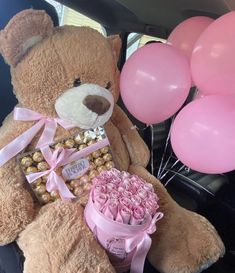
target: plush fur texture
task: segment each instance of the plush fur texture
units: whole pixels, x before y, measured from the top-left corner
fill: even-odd
[[[66,92],[71,92],[75,81],[79,79],[82,84],[94,84],[104,88],[108,87],[116,102],[119,94],[118,85],[119,72],[116,65],[120,49],[120,39],[114,36],[107,39],[94,30],[84,27],[65,26],[57,28],[53,28],[51,20],[43,11],[26,10],[16,15],[0,34],[0,51],[11,66],[12,80],[15,92],[21,106],[28,108],[50,117],[56,117],[55,103]],[[87,227],[83,219],[83,208],[78,201],[69,203],[57,202],[41,207],[35,202],[27,186],[25,179],[20,170],[17,160],[14,158],[0,168],[0,246],[17,240],[26,257],[24,269],[24,273],[66,273],[79,272],[110,273],[114,271],[104,251],[99,245]],[[148,256],[150,261],[161,273],[196,273],[215,261],[224,254],[224,246],[216,231],[206,219],[182,208],[173,201],[161,183],[147,172],[145,168],[149,159],[149,151],[130,121],[121,109],[116,104],[110,119],[106,122],[105,126],[111,145],[117,168],[121,170],[127,170],[142,177],[147,181],[153,184],[160,199],[160,205],[165,217],[158,224],[157,232],[152,236],[153,242]],[[5,121],[0,131],[0,149],[33,125],[33,122],[24,122],[14,121],[11,114]],[[55,141],[73,134],[74,130],[66,131],[58,126]],[[38,136],[29,145],[28,150],[34,149]],[[89,99],[89,104],[92,109],[94,103]]]

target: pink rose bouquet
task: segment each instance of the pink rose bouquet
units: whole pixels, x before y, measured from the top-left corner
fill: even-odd
[[[103,172],[92,180],[92,187],[88,203],[85,209],[85,217],[87,224],[94,234],[101,245],[105,248],[111,262],[118,273],[122,273],[130,270],[131,273],[142,273],[145,259],[151,245],[151,239],[149,235],[156,231],[156,223],[163,217],[163,213],[159,212],[158,198],[154,191],[153,186],[137,176],[125,172],[121,172],[115,169]]]

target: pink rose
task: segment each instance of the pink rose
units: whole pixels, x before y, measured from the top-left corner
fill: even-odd
[[[116,190],[114,190],[109,193],[109,197],[113,199],[118,199],[120,197],[120,193]]]
[[[156,212],[159,207],[156,201],[155,200],[147,199],[145,205],[146,209],[148,209],[149,214],[153,216]]]
[[[148,192],[148,199],[155,200],[156,202],[160,200],[159,199],[156,193],[155,195],[155,192]]]
[[[109,209],[112,214],[114,218],[115,219],[117,215],[118,209],[118,205],[119,203],[117,199],[109,199],[108,203]]]
[[[131,184],[127,178],[124,178],[123,183],[122,181],[122,186],[127,190],[129,190],[130,186],[131,186]]]
[[[145,205],[144,209],[145,209],[146,214],[148,214],[152,216],[155,215],[156,211],[154,208],[148,205]]]
[[[114,183],[109,183],[106,185],[107,191],[108,192],[112,192],[110,191],[116,190],[117,187],[116,186]]]
[[[154,189],[152,184],[148,183],[144,183],[142,187],[143,189],[150,192],[154,192]]]
[[[98,184],[94,185],[93,184],[92,192],[92,196],[93,200],[95,199],[97,195],[100,195],[102,193],[106,194],[107,192],[106,186],[105,185],[101,185]]]
[[[143,189],[139,189],[137,193],[137,195],[143,199],[146,199],[148,195],[147,191]]]
[[[140,186],[140,184],[136,181],[131,181],[130,191],[134,193],[135,193],[139,190]]]
[[[115,169],[110,169],[112,170],[102,172],[101,174],[94,179],[92,191],[92,196],[95,204],[98,209],[100,209],[105,216],[116,221],[128,223],[133,225],[137,225],[142,224],[145,219],[147,215],[153,216],[156,212],[158,208],[158,198],[154,191],[152,184],[148,183],[141,178],[135,175],[131,175],[127,172],[121,172]]]
[[[102,185],[106,184],[105,178],[104,180],[102,177],[98,176],[96,178],[95,176],[92,180],[92,184],[95,185]]]
[[[138,192],[138,187],[135,185],[131,184],[128,190],[128,191],[132,193],[132,195],[136,194],[137,190]]]
[[[101,212],[108,218],[109,218],[113,220],[115,219],[116,215],[113,214],[110,209],[109,202],[106,202],[106,203],[103,207]]]
[[[108,199],[106,194],[102,193],[98,194],[97,194],[94,199],[94,201],[93,199],[94,204],[98,210],[101,210],[105,204]]]
[[[112,180],[116,179],[116,176],[110,171],[104,172],[106,171],[102,172],[98,177],[101,177],[99,178],[105,181],[105,185],[106,184],[110,182],[112,182]]]
[[[134,175],[132,175],[130,179],[131,184],[134,185],[139,188],[141,187],[143,183],[139,177]]]
[[[98,185],[100,184],[96,185],[92,188],[98,192],[105,193],[107,192],[107,188],[106,185]]]
[[[127,207],[119,205],[118,213],[116,219],[116,221],[121,223],[128,224],[131,218],[132,213],[130,209]]]
[[[157,213],[158,207],[157,209],[147,205],[146,207],[146,211],[152,216],[153,216]]]
[[[142,224],[145,218],[145,212],[144,208],[140,207],[142,206],[139,206],[135,207],[132,211],[132,215],[130,220],[130,224],[133,225],[138,225]]]
[[[122,179],[128,178],[130,175],[128,172],[124,171],[122,171],[121,174]]]
[[[159,207],[156,199],[154,198],[149,197],[146,199],[146,203],[153,207],[157,209]]]
[[[141,205],[142,200],[139,196],[133,195],[131,198],[131,200],[134,206],[138,206]]]
[[[114,168],[112,168],[109,172],[114,176],[121,176],[121,172],[118,170]]]
[[[142,181],[143,181],[141,178],[136,175],[131,175],[130,178],[130,180],[134,182],[135,181],[140,185],[144,184],[143,183]]]
[[[120,185],[117,189],[117,190],[119,193],[123,193],[125,190],[125,188],[121,186]]]
[[[122,180],[118,177],[113,177],[111,181],[113,184],[118,185],[122,183]]]
[[[130,199],[130,198],[125,197],[121,197],[119,201],[119,202],[121,206],[130,208],[131,207],[132,203]]]
[[[130,191],[129,191],[126,190],[122,192],[122,196],[130,199],[133,195]]]
[[[146,200],[142,200],[141,205],[144,209],[145,209],[146,213],[150,214],[151,216],[155,215],[156,212],[159,207],[156,201],[157,200],[152,200],[147,198]]]

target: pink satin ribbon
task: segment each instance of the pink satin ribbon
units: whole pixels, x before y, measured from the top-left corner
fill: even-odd
[[[61,125],[64,129],[68,130],[75,127],[74,125],[67,121],[62,119],[56,118],[51,118],[47,117],[29,109],[25,108],[20,108],[16,107],[14,110],[14,120],[21,121],[39,121],[29,129],[15,139],[3,148],[0,151],[0,167],[6,163],[12,158],[19,153],[30,144],[32,140],[35,136],[40,130],[44,125],[44,129],[40,138],[37,144],[36,149],[52,143],[56,132],[57,124]]]
[[[135,249],[131,264],[130,273],[143,273],[145,259],[149,250],[151,246],[151,239],[149,235],[156,231],[156,223],[163,217],[163,213],[159,212],[154,215],[153,220],[150,216],[143,225],[129,225],[116,222],[106,218],[104,216],[94,205],[91,196],[90,196],[89,200],[84,212],[86,221],[88,225],[93,232],[97,231],[99,229],[113,237],[125,239],[125,249],[126,253],[129,253]]]
[[[52,152],[49,146],[45,146],[41,149],[42,155],[43,153],[44,158],[49,165],[50,169],[42,172],[32,173],[26,176],[29,183],[32,183],[42,176],[48,175],[47,179],[46,188],[49,193],[54,190],[58,190],[60,194],[62,200],[66,201],[76,197],[71,193],[67,187],[63,178],[56,173],[56,168],[63,166],[72,162],[78,160],[87,156],[91,153],[108,145],[109,145],[109,141],[106,137],[105,139],[101,140],[96,143],[85,148],[79,151],[75,152],[75,149],[66,149],[60,148]]]

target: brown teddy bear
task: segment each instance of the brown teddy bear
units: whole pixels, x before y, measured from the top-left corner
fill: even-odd
[[[188,273],[199,272],[213,263],[224,254],[224,246],[216,231],[206,219],[194,213],[184,209],[174,202],[160,182],[147,172],[145,168],[149,159],[149,151],[130,121],[121,109],[113,103],[117,101],[119,95],[118,86],[119,72],[116,66],[121,44],[117,35],[106,38],[96,31],[86,27],[65,26],[54,28],[50,17],[43,11],[26,10],[16,15],[0,33],[0,50],[5,60],[11,67],[12,80],[14,91],[19,102],[19,107],[24,107],[51,118],[59,117],[70,121],[79,128],[86,128],[98,126],[104,124],[112,149],[117,168],[121,170],[127,170],[138,175],[153,184],[160,199],[160,206],[165,215],[164,219],[159,222],[157,230],[152,237],[152,246],[147,257],[152,265],[161,272],[168,273]],[[83,215],[83,209],[78,200],[71,202],[57,201],[41,207],[33,199],[24,176],[21,171],[15,155],[12,159],[3,161],[0,170],[0,245],[5,245],[17,239],[20,247],[23,251],[25,256],[24,273],[36,273],[115,272],[105,253],[96,241],[84,222]],[[15,121],[11,113],[0,130],[0,149],[3,156],[5,146],[34,125],[36,121]],[[67,130],[58,125],[54,141],[73,135],[74,129]],[[33,150],[41,132],[37,133],[26,150]]]

